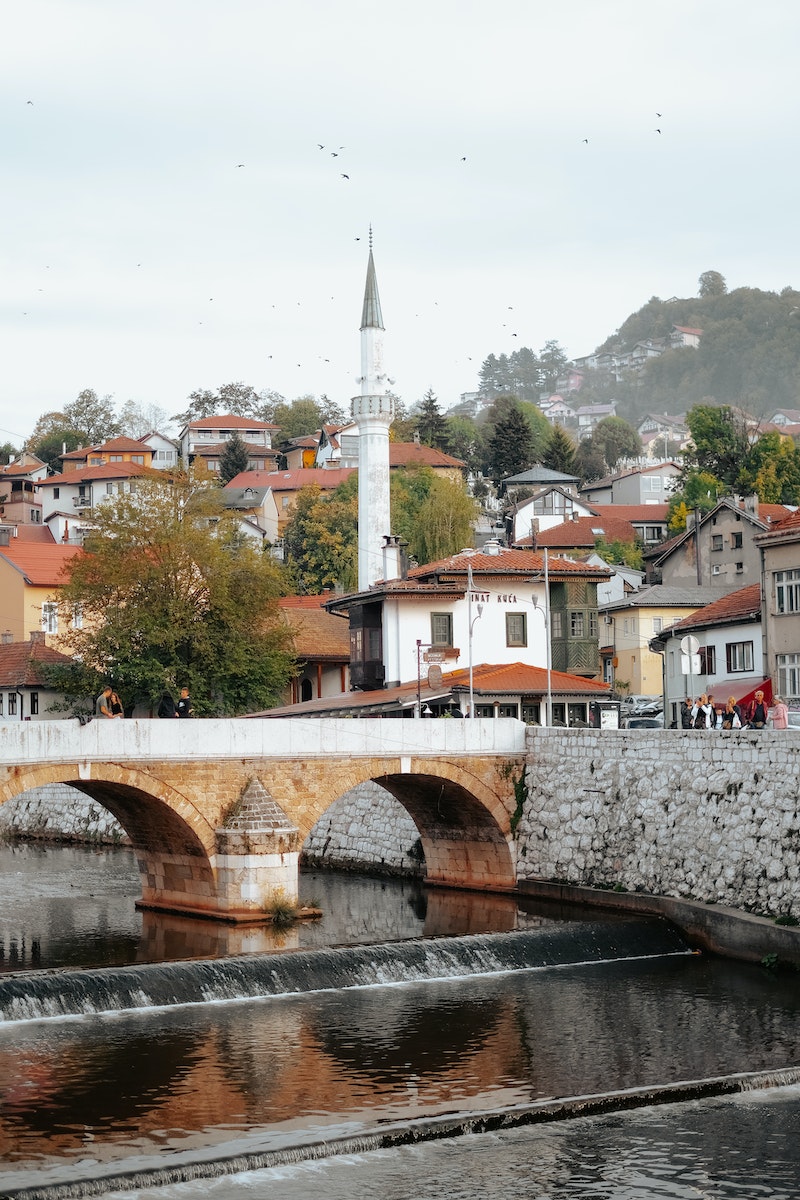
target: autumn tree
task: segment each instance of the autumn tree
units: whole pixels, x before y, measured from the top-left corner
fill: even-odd
[[[323,493],[318,486],[303,488],[298,494],[284,532],[284,551],[296,590],[302,594],[319,594],[327,588],[344,591],[356,590],[358,574],[357,553],[357,478],[355,474],[330,493]]]
[[[78,660],[73,680],[61,678],[59,684],[68,694],[84,684],[86,670],[111,683],[128,704],[154,704],[163,691],[189,686],[196,715],[236,715],[278,704],[294,669],[288,634],[276,603],[283,587],[280,567],[239,532],[238,516],[225,509],[221,491],[193,473],[178,478],[139,478],[136,491],[116,496],[95,507],[85,553],[70,559],[69,574],[59,596],[60,618],[67,650]],[[79,629],[70,620],[77,609],[83,614]]]
[[[268,393],[259,393],[250,385],[238,381],[223,385],[216,390],[198,389],[189,394],[187,408],[173,416],[172,420],[182,427],[190,422],[218,415],[230,415],[260,419],[260,411],[270,398]]]

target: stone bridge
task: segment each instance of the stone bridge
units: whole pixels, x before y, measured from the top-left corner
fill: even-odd
[[[100,722],[48,721],[3,725],[0,749],[0,803],[40,785],[66,782],[110,810],[131,839],[143,883],[140,906],[236,921],[262,919],[276,898],[297,899],[299,851],[311,828],[334,801],[367,779],[377,781],[403,804],[419,829],[429,883],[507,891],[516,885],[516,849],[512,829],[525,757],[525,726],[514,720],[433,721],[252,719],[179,721],[133,720]]]

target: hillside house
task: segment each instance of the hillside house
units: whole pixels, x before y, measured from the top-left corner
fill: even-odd
[[[276,425],[254,419],[225,414],[191,421],[179,433],[178,441],[182,464],[186,467],[199,460],[204,462],[209,471],[219,472],[219,460],[225,444],[234,434],[238,434],[244,442],[248,452],[248,470],[267,471],[274,467],[279,452],[272,448],[272,434],[279,429]]]
[[[0,722],[29,721],[64,719],[67,714],[64,696],[47,684],[44,669],[49,665],[67,665],[72,661],[69,657],[47,645],[44,632],[32,631],[27,641],[14,641],[8,632],[0,633]]]

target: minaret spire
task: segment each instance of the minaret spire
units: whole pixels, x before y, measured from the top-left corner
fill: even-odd
[[[360,591],[366,590],[382,576],[384,540],[391,532],[389,474],[389,426],[394,416],[394,401],[387,393],[387,377],[383,368],[383,337],[384,329],[373,256],[372,229],[370,225],[369,240],[369,256],[360,330],[361,334],[361,357],[360,394],[352,399],[352,411],[359,433],[358,562],[358,586]]]

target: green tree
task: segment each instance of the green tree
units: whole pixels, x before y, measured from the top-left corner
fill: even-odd
[[[417,430],[420,441],[423,445],[443,450],[447,441],[447,425],[446,420],[441,411],[435,394],[430,387],[420,403],[417,418]]]
[[[294,671],[287,629],[276,602],[283,586],[280,567],[240,535],[237,516],[225,509],[220,491],[192,473],[174,478],[148,478],[137,481],[137,492],[113,497],[93,510],[93,523],[86,554],[71,558],[69,576],[59,596],[66,648],[78,661],[72,690],[82,685],[86,669],[112,683],[128,703],[155,703],[162,691],[189,686],[197,715],[235,715],[276,705]],[[69,618],[78,607],[82,614],[81,628],[71,627]]]
[[[473,532],[478,513],[478,507],[461,482],[455,482],[445,477],[437,476],[433,480],[429,493],[417,511],[414,522],[414,535],[409,545],[414,557],[421,563],[434,562],[456,553],[462,549],[473,545]]]
[[[574,462],[574,473],[578,475],[582,483],[589,482],[603,478],[609,472],[603,453],[595,444],[591,437],[585,437],[579,442],[576,450]]]
[[[355,474],[329,494],[323,494],[317,485],[302,489],[298,494],[284,533],[284,546],[287,564],[298,592],[311,595],[319,594],[327,588],[348,592],[356,589],[358,575],[357,552],[357,478]]]
[[[86,441],[80,431],[73,427],[63,412],[53,411],[44,414],[38,419],[25,445],[25,449],[34,454],[47,464],[52,474],[59,470],[59,460],[64,450],[68,452],[76,449]]]
[[[672,492],[668,507],[668,527],[671,533],[675,534],[686,528],[686,519],[688,512],[708,512],[726,492],[726,488],[720,479],[706,471],[692,470],[685,476],[681,489]]]
[[[543,465],[552,470],[567,474],[574,474],[576,447],[572,437],[559,425],[555,425],[552,430],[551,436],[543,458]]]
[[[730,489],[735,488],[740,472],[747,469],[750,457],[750,435],[743,414],[729,406],[713,407],[705,405],[696,405],[686,416],[694,447],[684,453],[684,472],[702,472],[714,476]]]
[[[114,412],[113,399],[109,394],[100,398],[93,389],[83,389],[75,400],[64,406],[64,415],[68,424],[82,435],[86,444],[97,445],[120,435],[122,431],[122,427]]]
[[[534,461],[533,440],[530,424],[521,410],[518,402],[514,400],[508,404],[506,414],[497,421],[489,442],[489,467],[494,479],[498,480],[519,474],[529,468]]]
[[[707,270],[700,275],[698,282],[698,294],[701,298],[716,297],[727,294],[727,285],[724,277],[720,272],[713,270]]]
[[[469,417],[451,415],[446,418],[446,432],[447,436],[446,445],[447,452],[465,463],[469,470],[478,470],[480,465],[483,447],[483,428]]]
[[[204,389],[197,389],[188,396],[189,404],[185,410],[174,415],[172,420],[182,427],[192,421],[200,420],[219,415],[231,415],[269,420],[260,416],[260,411],[270,399],[270,394],[258,392],[251,386],[239,381],[223,385],[215,391]]]
[[[617,417],[607,417],[598,422],[591,436],[591,441],[601,453],[609,471],[613,471],[622,459],[639,457],[642,453],[642,442],[636,430],[626,421]]]
[[[607,542],[604,538],[598,537],[595,541],[595,550],[603,558],[606,563],[625,565],[636,570],[642,570],[643,560],[642,546],[640,542],[623,542],[619,541]]]
[[[566,353],[556,340],[549,340],[539,352],[540,380],[540,390],[551,394],[556,391],[558,381],[563,375],[570,361]]]
[[[238,431],[234,431],[225,443],[220,455],[219,466],[219,474],[223,485],[228,483],[239,473],[247,471],[249,462],[249,454],[247,446]]]

